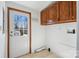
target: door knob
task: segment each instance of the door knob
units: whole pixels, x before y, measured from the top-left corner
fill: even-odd
[[[13,31],[12,30],[10,33],[11,38],[13,35],[12,36]]]

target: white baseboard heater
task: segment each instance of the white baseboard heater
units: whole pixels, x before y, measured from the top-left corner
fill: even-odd
[[[42,50],[45,50],[46,49],[45,46],[43,46],[41,47],[36,49],[34,52],[38,52]]]

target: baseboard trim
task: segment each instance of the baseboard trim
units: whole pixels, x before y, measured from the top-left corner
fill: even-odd
[[[25,54],[24,54],[20,56],[14,57],[15,58],[21,58],[22,56],[30,54],[31,53],[27,53]]]

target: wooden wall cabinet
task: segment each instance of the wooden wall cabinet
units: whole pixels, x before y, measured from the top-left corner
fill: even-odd
[[[48,21],[51,20],[53,24],[57,23],[58,21],[58,3],[56,3],[48,7]]]
[[[41,23],[42,25],[46,25],[47,23],[47,10],[43,10],[41,13]]]
[[[70,20],[70,2],[66,1],[62,2],[64,1],[60,2],[59,3],[59,22],[61,23],[62,22],[66,22]]]
[[[73,1],[74,2],[70,1],[63,1],[65,2],[62,1],[60,2],[59,3],[59,23],[64,23],[76,21],[76,9],[75,6],[76,8],[76,3]]]
[[[61,23],[74,22],[76,21],[76,1],[60,1],[58,2],[57,2],[53,4],[50,5],[42,11],[41,12],[41,24],[44,25],[49,25]],[[52,23],[48,23],[51,19]]]

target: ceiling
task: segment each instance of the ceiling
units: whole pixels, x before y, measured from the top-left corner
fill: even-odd
[[[51,3],[55,2],[53,1],[54,2],[50,1],[15,1],[18,3],[22,5],[26,6],[35,10],[40,11],[50,4]]]

